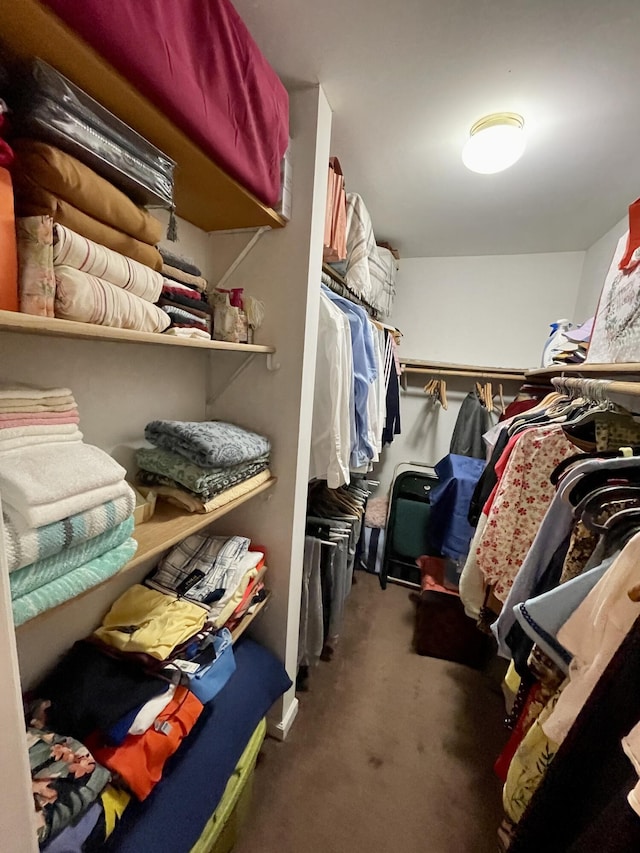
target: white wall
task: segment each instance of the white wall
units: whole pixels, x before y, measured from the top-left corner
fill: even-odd
[[[628,218],[626,214],[616,225],[595,243],[586,252],[574,314],[575,322],[582,322],[595,314],[601,290],[617,244],[620,238],[628,230]]]
[[[487,366],[527,368],[538,366],[550,323],[555,319],[573,317],[584,257],[583,252],[524,255],[401,259],[396,300],[390,322],[404,333],[399,355],[410,358]],[[447,379],[449,408],[446,412],[430,403],[421,390],[427,377],[417,376],[409,380],[409,390],[401,393],[401,435],[385,450],[376,474],[385,489],[390,484],[395,465],[402,461],[421,461],[433,464],[446,455],[461,402],[473,386],[474,379]],[[503,386],[512,395],[517,391],[518,382]]]

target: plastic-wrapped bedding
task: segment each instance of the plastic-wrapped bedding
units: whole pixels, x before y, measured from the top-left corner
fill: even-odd
[[[17,102],[13,105],[15,109],[14,124],[20,134],[48,142],[75,157],[120,189],[138,204],[168,208],[173,205],[173,177],[175,162],[44,61],[35,59],[27,72],[17,80]]]

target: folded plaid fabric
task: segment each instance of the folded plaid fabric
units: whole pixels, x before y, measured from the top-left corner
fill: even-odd
[[[158,420],[148,423],[145,429],[145,438],[157,447],[176,452],[195,464],[205,467],[228,467],[259,459],[270,452],[270,443],[268,439],[258,434],[250,432],[238,426],[220,421],[188,422],[179,421]]]
[[[145,584],[161,591],[177,593],[182,597],[206,606],[214,604],[226,590],[230,579],[233,575],[237,565],[248,551],[250,540],[244,537],[210,537],[200,534],[193,534],[173,548],[147,580]]]
[[[136,453],[136,460],[141,469],[171,479],[192,492],[201,495],[207,493],[216,493],[221,489],[247,476],[251,476],[268,465],[269,459],[269,454],[265,454],[254,461],[224,468],[205,468],[191,463],[184,457],[170,451],[159,448],[141,448]]]

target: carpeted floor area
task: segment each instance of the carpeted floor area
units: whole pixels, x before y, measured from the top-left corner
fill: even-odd
[[[459,665],[419,656],[410,651],[414,611],[406,588],[392,585],[383,593],[375,576],[359,573],[347,605],[347,615],[339,647],[332,662],[321,662],[311,672],[308,692],[299,693],[300,712],[286,743],[267,739],[256,773],[252,813],[234,853],[477,853],[496,851],[496,830],[502,816],[500,786],[491,768],[508,735],[502,724],[504,713],[499,674],[481,673]]]

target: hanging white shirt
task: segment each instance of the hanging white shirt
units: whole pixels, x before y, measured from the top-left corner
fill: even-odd
[[[321,293],[315,383],[309,479],[326,479],[330,488],[336,488],[350,481],[349,468],[352,438],[352,411],[354,372],[349,320],[343,312]]]

